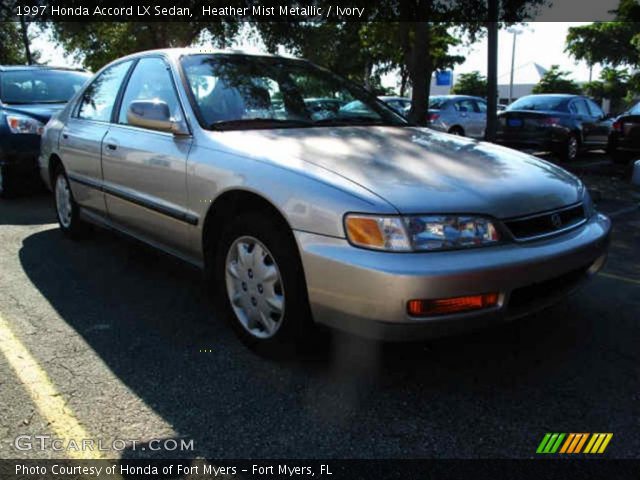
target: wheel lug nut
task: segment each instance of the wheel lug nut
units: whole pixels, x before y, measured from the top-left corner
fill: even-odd
[[[260,283],[257,287],[259,293],[262,294],[263,292],[263,287]]]
[[[248,269],[248,276],[249,278],[253,278],[253,273],[252,269]]]
[[[256,306],[257,305],[257,301],[255,297],[251,297],[251,302],[253,306]]]
[[[244,282],[242,282],[242,289],[245,291],[247,291],[247,284]]]

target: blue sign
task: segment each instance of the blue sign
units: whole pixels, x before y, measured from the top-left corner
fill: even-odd
[[[436,85],[439,86],[451,86],[452,84],[452,71],[448,71],[446,70],[444,71],[440,71],[436,72]]]

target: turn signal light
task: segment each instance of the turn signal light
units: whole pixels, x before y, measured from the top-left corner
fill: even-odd
[[[489,293],[485,294],[441,299],[420,299],[410,300],[407,304],[407,310],[409,315],[416,317],[421,317],[450,314],[483,309],[493,307],[498,304],[499,297],[499,293]]]

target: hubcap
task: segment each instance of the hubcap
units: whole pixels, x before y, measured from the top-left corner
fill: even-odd
[[[55,196],[57,213],[61,224],[66,228],[70,228],[72,217],[72,211],[71,194],[68,183],[64,175],[60,174],[56,179]]]
[[[225,276],[227,291],[230,303],[235,314],[242,327],[253,336],[262,339],[273,337],[281,326],[285,310],[285,296],[280,271],[273,257],[265,245],[255,238],[248,236],[243,236],[235,240],[228,251],[225,264]]]
[[[568,151],[568,158],[570,159],[574,159],[577,155],[578,146],[578,142],[576,138],[575,137],[571,137],[569,138]]]

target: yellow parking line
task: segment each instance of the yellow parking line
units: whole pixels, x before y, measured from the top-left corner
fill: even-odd
[[[637,285],[640,285],[640,280],[633,279],[628,277],[607,273],[600,272],[599,275],[605,277],[614,279]]]
[[[70,441],[72,439],[76,441],[78,445],[82,445],[82,440],[91,438],[65,403],[46,373],[39,365],[36,360],[14,334],[9,325],[0,314],[0,351],[5,357],[33,401],[39,412],[50,424],[56,436]],[[67,451],[68,455],[74,459],[100,459],[104,458],[100,452],[91,450],[85,451],[76,451],[72,449]]]

